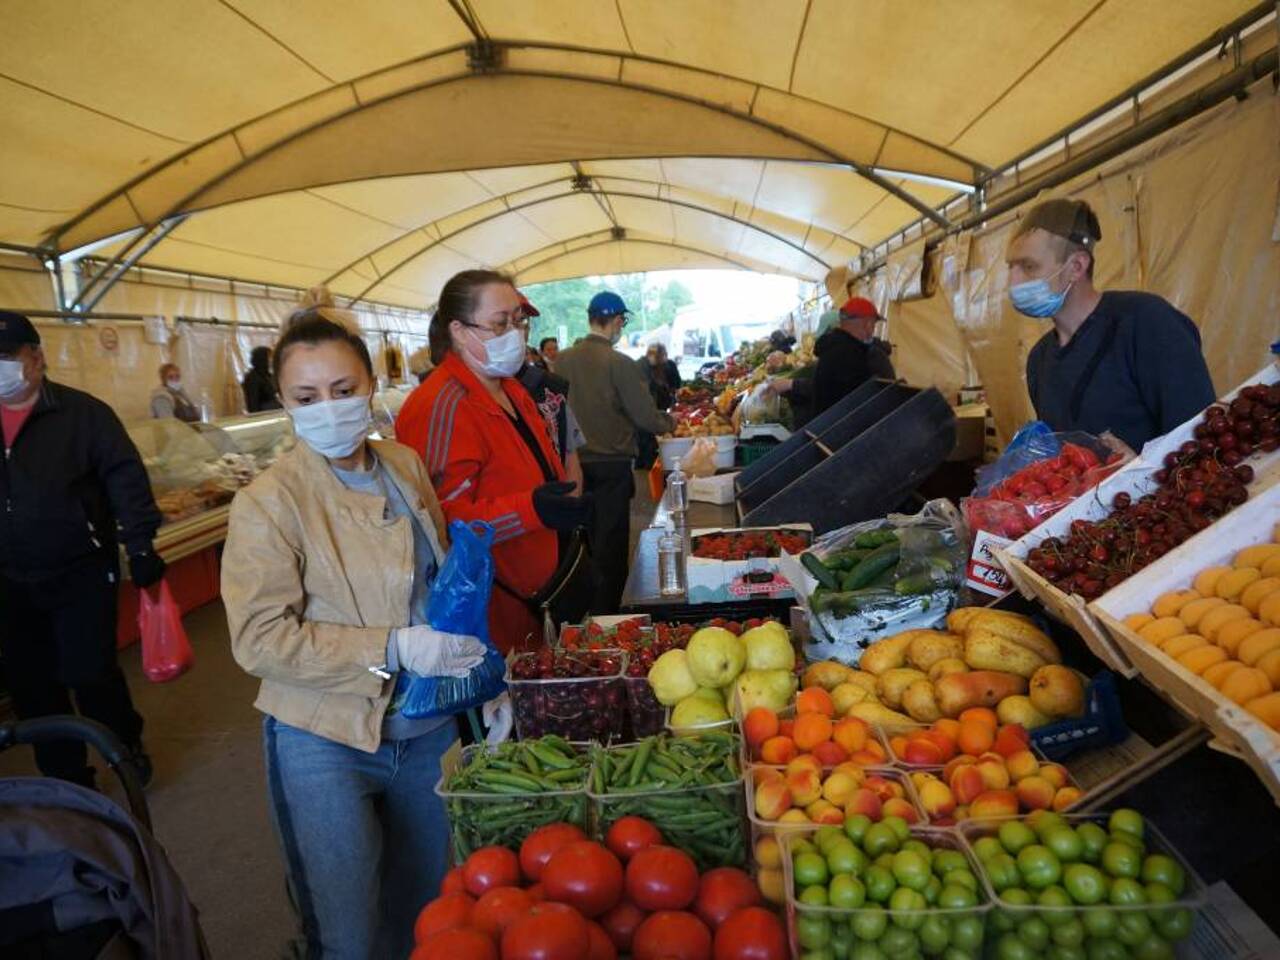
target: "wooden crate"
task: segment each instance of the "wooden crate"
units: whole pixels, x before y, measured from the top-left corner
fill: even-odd
[[[1274,731],[1218,692],[1212,685],[1185,668],[1124,625],[1123,619],[1130,614],[1149,612],[1152,602],[1165,592],[1188,588],[1197,573],[1210,566],[1229,565],[1236,553],[1247,546],[1270,542],[1280,515],[1280,486],[1274,482],[1280,473],[1274,469],[1254,486],[1262,489],[1240,507],[1089,605],[1090,612],[1104,625],[1116,643],[1149,684],[1188,715],[1206,724],[1229,751],[1249,763],[1280,804],[1280,732]]]
[[[1029,599],[1038,600],[1051,615],[1072,627],[1083,639],[1091,651],[1110,667],[1126,677],[1133,677],[1137,671],[1111,633],[1100,621],[1093,609],[1097,603],[1107,601],[1145,572],[1141,572],[1090,604],[1078,595],[1066,593],[1030,569],[1025,560],[1030,551],[1049,537],[1067,537],[1072,521],[1079,519],[1098,521],[1109,515],[1115,494],[1126,492],[1135,500],[1157,489],[1153,474],[1163,466],[1164,457],[1191,437],[1202,415],[1198,413],[1173,431],[1148,443],[1138,457],[1015,542],[997,552],[997,557],[1021,593]],[[1247,462],[1254,467],[1257,478],[1250,492],[1256,498],[1280,472],[1280,450],[1270,454],[1253,457]],[[1280,366],[1269,364],[1241,385],[1280,382]],[[1237,514],[1238,510],[1187,542],[1184,547],[1210,537],[1229,519]],[[1236,396],[1241,387],[1237,387],[1218,402],[1228,402]],[[1171,551],[1159,564],[1178,551]]]

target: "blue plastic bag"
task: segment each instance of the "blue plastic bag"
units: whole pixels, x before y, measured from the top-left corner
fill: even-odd
[[[478,521],[469,524],[455,520],[449,526],[451,546],[432,585],[427,605],[427,622],[435,630],[478,637],[487,647],[484,660],[464,678],[411,676],[401,711],[407,718],[420,718],[456,714],[481,705],[505,691],[505,660],[490,640],[488,633],[488,608],[493,578],[492,546],[494,531],[489,524]]]

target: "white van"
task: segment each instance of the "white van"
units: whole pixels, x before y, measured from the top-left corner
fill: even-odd
[[[723,311],[696,305],[688,305],[677,310],[667,342],[668,355],[676,363],[682,378],[686,380],[693,379],[705,365],[719,363],[736,351],[745,342],[751,342],[769,336],[777,324],[773,321],[739,324],[727,320]]]

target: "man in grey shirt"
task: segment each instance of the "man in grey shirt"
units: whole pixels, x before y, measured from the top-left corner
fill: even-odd
[[[635,490],[632,463],[637,454],[637,429],[660,435],[674,430],[674,419],[658,409],[635,362],[614,348],[630,313],[622,299],[616,294],[605,290],[593,297],[587,309],[591,333],[558,356],[555,373],[569,381],[571,408],[587,440],[579,451],[586,492],[595,495],[589,545],[598,572],[593,614],[617,613],[628,574],[630,529],[630,502]]]

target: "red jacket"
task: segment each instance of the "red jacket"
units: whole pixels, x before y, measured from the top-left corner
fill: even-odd
[[[532,505],[532,491],[546,481],[538,463],[504,411],[456,353],[450,352],[403,404],[396,421],[396,438],[422,455],[447,520],[484,520],[495,527],[494,553],[496,578],[525,597],[542,588],[555,570],[558,558],[558,534],[542,525]],[[504,655],[513,648],[523,649],[541,644],[541,625],[525,605],[495,583],[490,604],[490,635]],[[563,469],[547,431],[547,425],[531,396],[514,378],[501,380],[503,391],[537,440],[548,465],[563,479]]]

